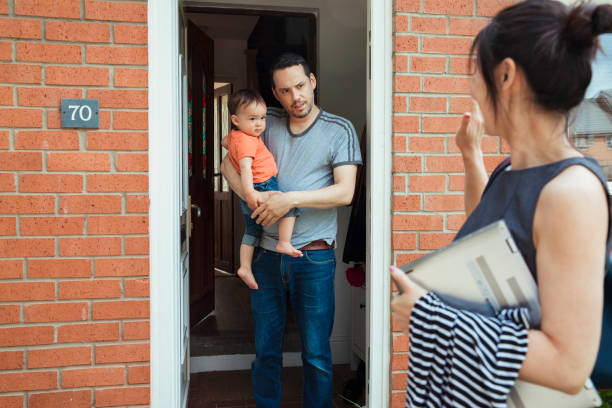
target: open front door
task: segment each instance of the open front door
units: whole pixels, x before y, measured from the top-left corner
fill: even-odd
[[[191,160],[189,175],[189,192],[191,197],[192,229],[190,244],[190,322],[192,327],[214,310],[214,168],[213,162],[214,152],[212,132],[213,128],[214,66],[213,58],[214,54],[213,41],[190,21],[188,27],[188,59],[191,105],[191,129],[189,141]]]

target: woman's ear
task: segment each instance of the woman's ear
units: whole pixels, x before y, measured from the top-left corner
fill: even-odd
[[[517,71],[517,67],[515,61],[511,58],[505,58],[500,62],[496,68],[496,76],[498,80],[498,88],[502,92],[511,88],[514,84],[516,80]]]

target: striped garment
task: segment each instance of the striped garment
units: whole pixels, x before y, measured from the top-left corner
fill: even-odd
[[[466,311],[458,310],[444,304],[432,291],[418,299],[413,309],[410,320],[409,334],[410,348],[406,407],[505,407],[508,395],[516,380],[527,350],[528,310],[521,308],[505,309],[493,317],[488,317]]]

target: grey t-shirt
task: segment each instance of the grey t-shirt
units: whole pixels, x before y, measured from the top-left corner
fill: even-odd
[[[288,115],[283,109],[269,107],[267,111],[266,126],[262,139],[276,160],[278,171],[277,177],[280,189],[284,191],[313,190],[320,189],[334,184],[333,167],[350,164],[362,164],[359,144],[354,127],[351,122],[339,116],[328,113],[321,110],[318,116],[310,127],[300,134],[294,134],[289,130]],[[336,240],[337,226],[337,208],[323,209],[302,208],[303,212],[296,220],[291,241],[294,247],[299,248],[315,240],[324,239],[328,244]],[[259,246],[269,250],[274,250],[278,240],[278,223],[264,228]]]

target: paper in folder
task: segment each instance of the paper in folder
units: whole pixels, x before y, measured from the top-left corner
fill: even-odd
[[[505,223],[501,220],[487,226],[440,249],[401,267],[414,281],[437,294],[443,302],[458,309],[464,309],[490,316],[495,315],[500,309],[519,306],[529,308],[532,327],[539,327],[541,315],[536,284]],[[600,407],[602,402],[591,381],[588,380],[581,392],[575,395],[569,395],[555,390],[518,380],[508,397],[508,408],[540,408],[544,407],[565,408],[577,408]]]

